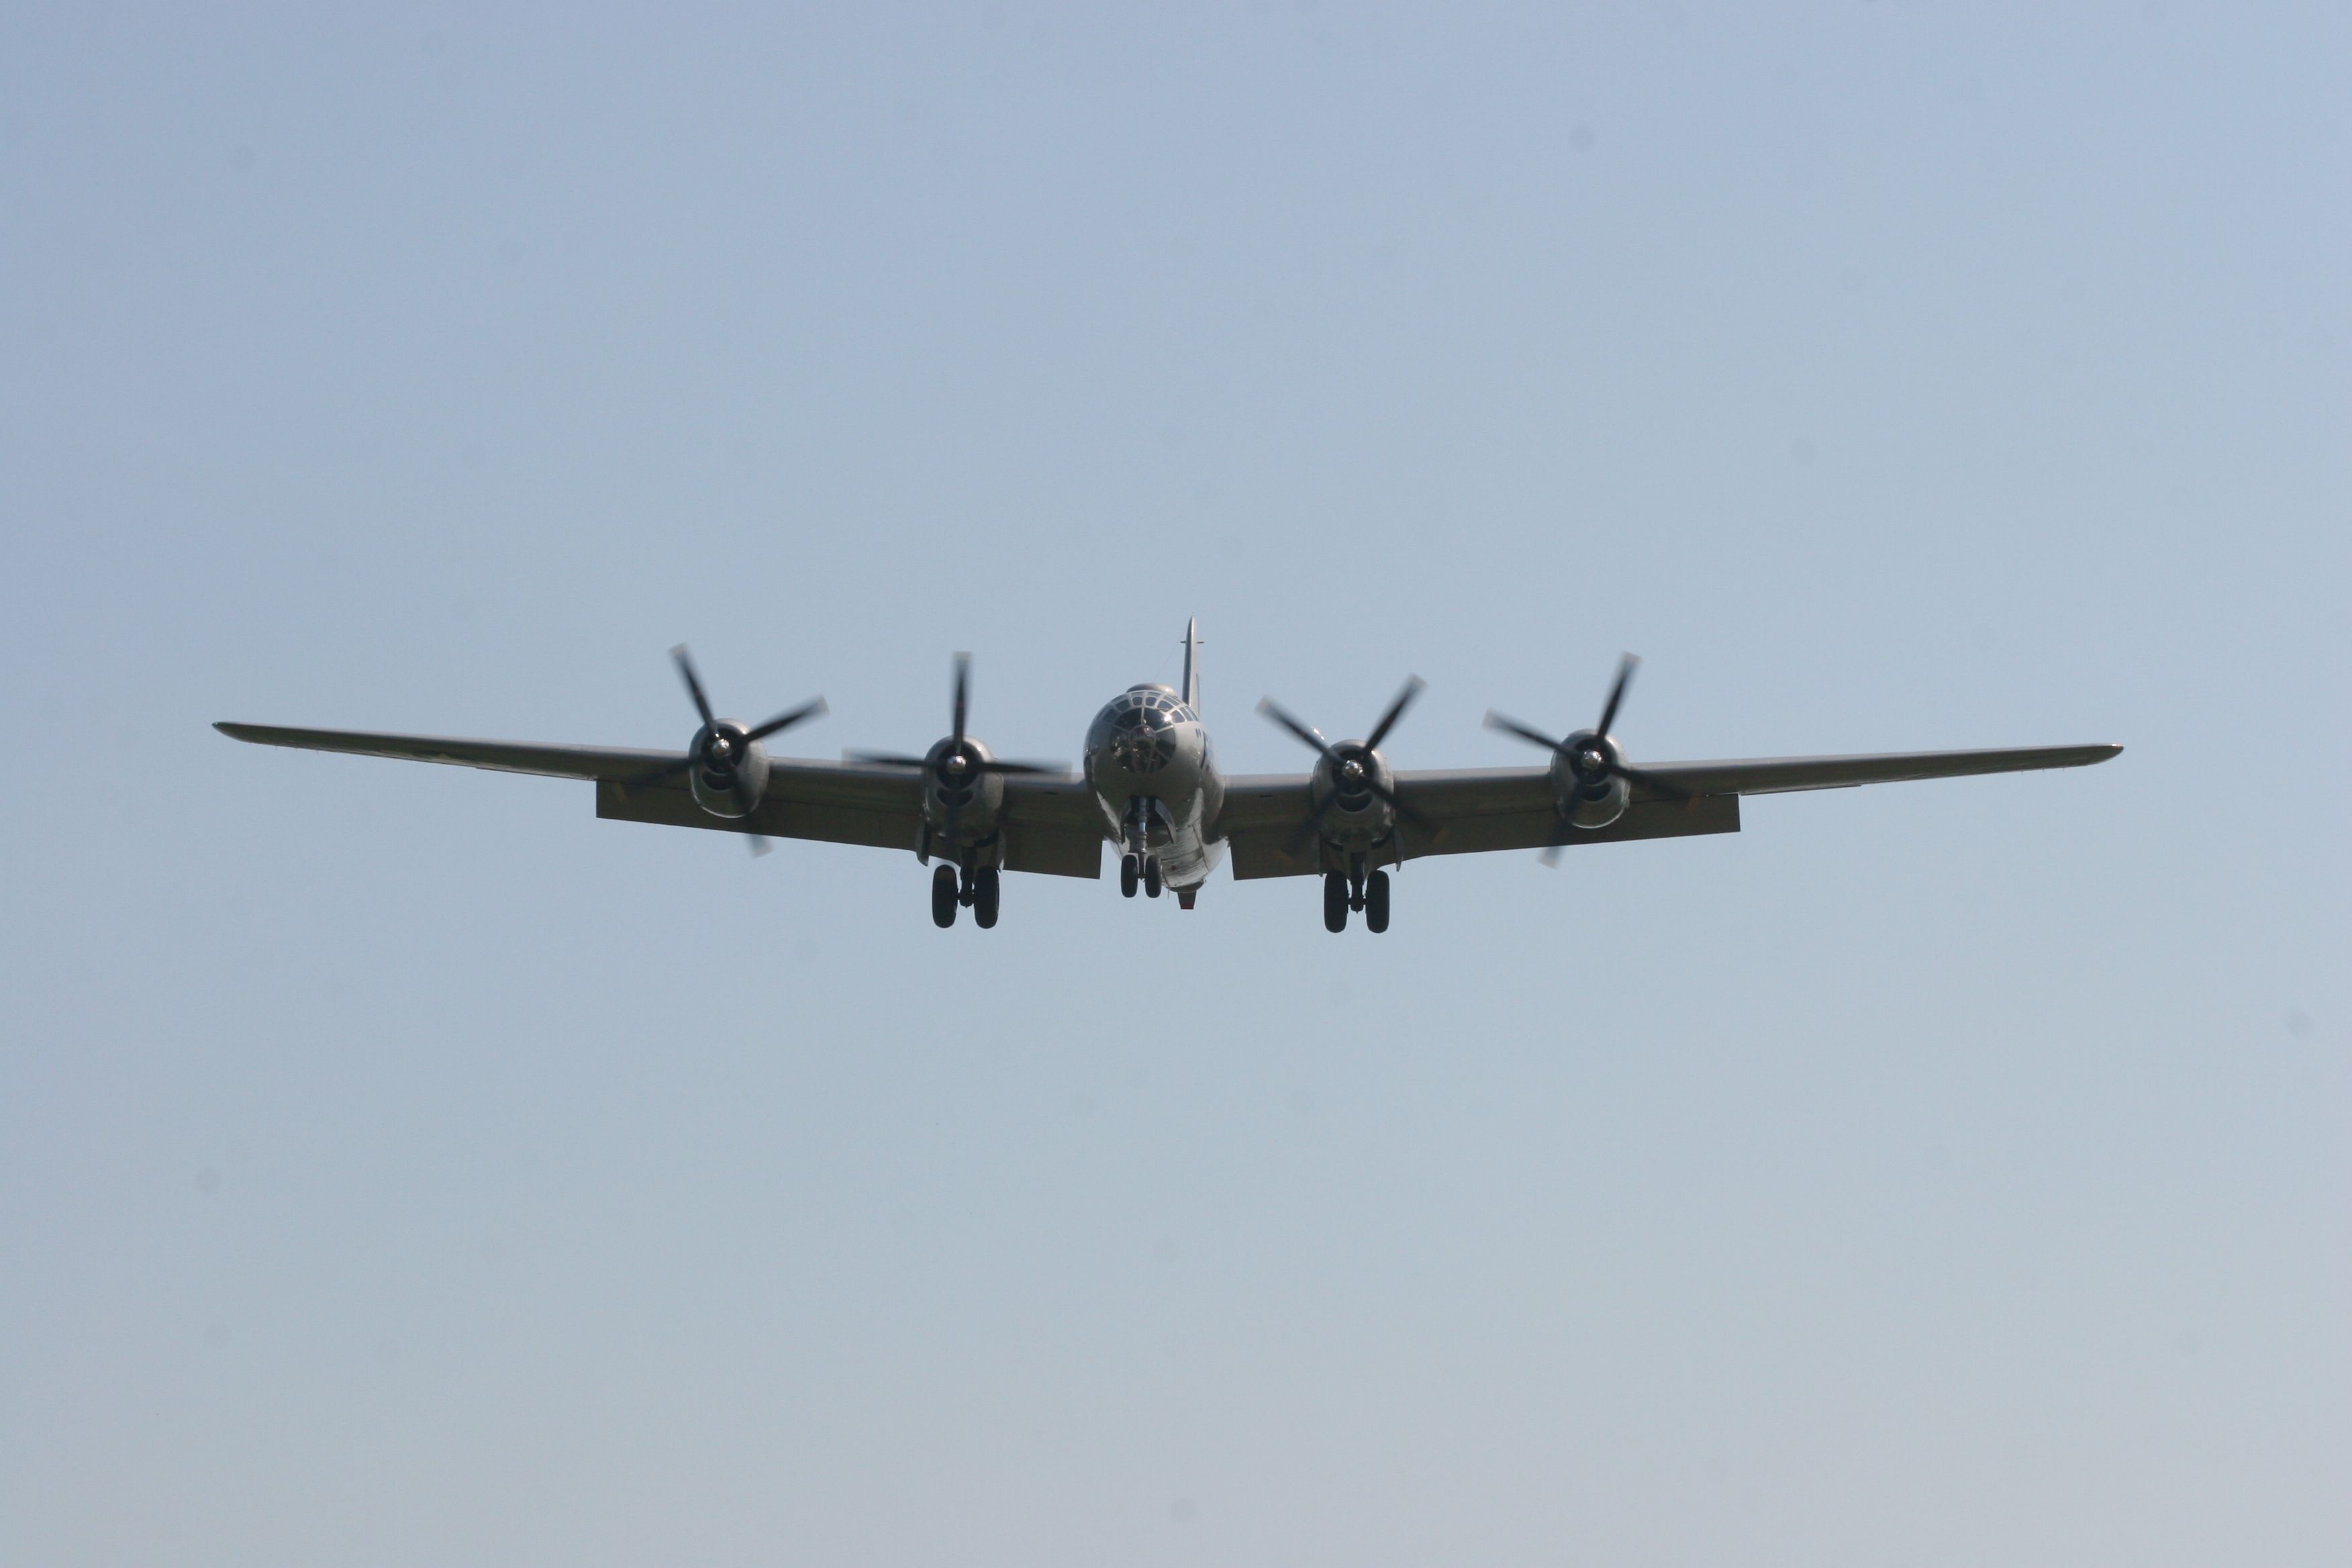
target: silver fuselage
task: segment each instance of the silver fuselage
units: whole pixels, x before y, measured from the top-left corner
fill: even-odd
[[[1166,686],[1139,685],[1106,705],[1092,721],[1085,742],[1083,773],[1103,814],[1107,834],[1125,849],[1156,857],[1167,885],[1181,891],[1203,884],[1223,858],[1224,844],[1213,837],[1223,803],[1224,784],[1216,768],[1208,733],[1196,710]]]

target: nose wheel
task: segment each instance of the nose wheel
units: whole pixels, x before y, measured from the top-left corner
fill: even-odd
[[[1164,811],[1154,799],[1140,795],[1130,797],[1125,813],[1124,830],[1128,848],[1121,858],[1120,882],[1122,897],[1133,898],[1139,888],[1149,898],[1159,899],[1164,884],[1160,866],[1149,847],[1155,813],[1164,821]]]
[[[1156,899],[1160,896],[1163,887],[1162,874],[1157,857],[1129,852],[1122,856],[1120,870],[1120,885],[1122,897],[1134,898],[1139,889],[1148,897]]]
[[[1350,912],[1362,912],[1367,929],[1376,934],[1387,931],[1390,922],[1390,879],[1386,870],[1374,869],[1366,874],[1360,868],[1354,876],[1338,871],[1327,872],[1324,879],[1324,915],[1327,931],[1336,934],[1345,931]]]
[[[971,907],[975,923],[982,929],[992,929],[997,922],[1000,906],[1000,871],[994,867],[978,867],[959,873],[956,867],[942,864],[934,870],[931,892],[932,917],[936,925],[944,930],[954,925],[960,907]]]

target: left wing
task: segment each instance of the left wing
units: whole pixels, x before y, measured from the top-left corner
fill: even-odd
[[[1631,805],[1616,821],[1600,829],[1561,828],[1548,768],[1400,772],[1394,775],[1397,797],[1431,824],[1427,828],[1399,822],[1402,857],[1518,849],[1739,831],[1739,795],[1852,786],[1866,784],[2090,765],[2119,754],[2120,745],[2094,745],[1648,764],[1638,767]],[[1311,838],[1293,850],[1291,842],[1312,805],[1311,780],[1306,775],[1265,775],[1230,779],[1218,830],[1229,840],[1236,879],[1316,874],[1322,869],[1319,847]]]
[[[684,752],[530,743],[217,722],[213,727],[232,738],[254,743],[469,766],[485,769],[573,779],[634,779],[678,767],[685,761]]]
[[[604,818],[877,847],[915,852],[922,828],[920,777],[908,769],[866,763],[770,757],[768,781],[756,810],[741,819],[716,816],[698,806],[682,775],[684,752],[538,743],[223,723],[215,727],[234,739],[262,744],[444,763],[596,783],[596,815]],[[1003,817],[1007,868],[1087,878],[1098,877],[1104,826],[1082,784],[1052,776],[1007,777]]]

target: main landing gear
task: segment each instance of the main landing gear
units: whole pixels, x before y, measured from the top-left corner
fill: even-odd
[[[1129,852],[1122,856],[1120,870],[1120,885],[1122,897],[1135,897],[1139,886],[1146,896],[1156,899],[1160,896],[1163,887],[1162,873],[1156,856]]]
[[[1327,930],[1336,934],[1345,931],[1350,910],[1362,912],[1366,927],[1375,934],[1386,932],[1390,922],[1390,879],[1386,870],[1374,869],[1366,874],[1360,858],[1352,874],[1331,870],[1324,877],[1324,912]]]
[[[985,930],[997,924],[1000,903],[1000,873],[995,867],[979,867],[959,871],[955,866],[941,863],[934,871],[931,894],[932,915],[936,925],[945,930],[954,924],[960,906],[971,908],[975,923]]]

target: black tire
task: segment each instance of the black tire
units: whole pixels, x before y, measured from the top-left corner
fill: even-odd
[[[1327,930],[1337,934],[1345,931],[1349,915],[1349,889],[1346,877],[1342,873],[1331,872],[1326,874],[1324,880],[1324,914]]]
[[[1140,875],[1139,857],[1131,853],[1123,855],[1120,867],[1120,890],[1123,897],[1131,899],[1136,896]]]
[[[960,900],[959,881],[956,868],[940,864],[934,872],[931,894],[932,915],[935,924],[943,930],[954,925]]]
[[[1160,896],[1162,889],[1162,876],[1156,856],[1144,858],[1141,875],[1144,890],[1147,896],[1155,899]]]
[[[982,929],[992,929],[997,922],[1000,906],[1000,873],[996,868],[982,868],[973,872],[974,885],[973,911],[975,923]]]
[[[1374,933],[1382,933],[1388,930],[1390,920],[1390,878],[1386,870],[1375,870],[1370,874],[1366,884],[1364,914],[1367,930]]]

